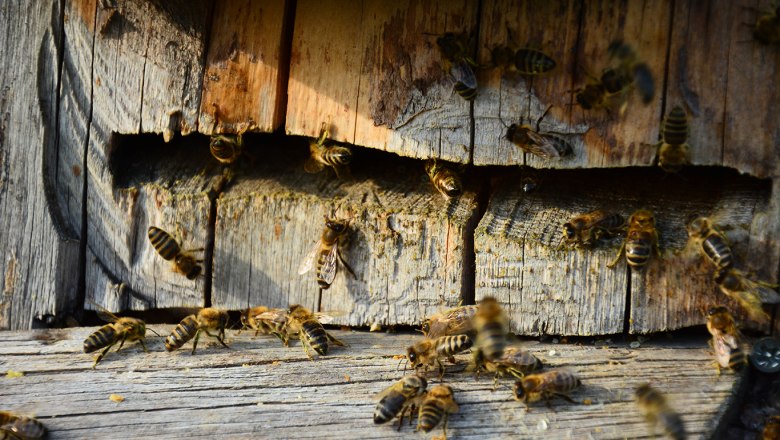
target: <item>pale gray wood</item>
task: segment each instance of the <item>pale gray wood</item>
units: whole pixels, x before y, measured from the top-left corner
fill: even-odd
[[[354,180],[338,181],[330,169],[315,175],[304,173],[301,161],[286,166],[287,154],[275,160],[265,156],[266,165],[240,178],[218,199],[215,241],[213,305],[235,310],[257,305],[284,307],[298,302],[316,310],[319,296],[315,268],[303,275],[297,275],[300,264],[319,239],[324,227],[324,216],[351,219],[348,247],[342,250],[345,259],[355,272],[357,281],[341,266],[331,287],[322,293],[322,311],[337,312],[336,323],[352,325],[371,325],[417,324],[426,316],[439,308],[457,305],[471,285],[464,278],[467,274],[467,245],[477,213],[475,192],[466,192],[462,197],[448,201],[432,187],[420,163],[388,161],[382,166],[354,166]]]
[[[62,26],[62,2],[5,2],[0,9],[0,54],[4,66],[0,71],[0,182],[0,263],[0,328],[30,328],[36,319],[47,323],[53,315],[60,317],[66,312],[72,311],[78,271],[78,239],[66,221],[67,211],[58,204],[55,191],[61,170],[58,166],[56,122],[58,105],[57,94]]]
[[[350,347],[334,349],[330,355],[310,362],[297,342],[285,349],[274,337],[227,334],[231,349],[224,349],[209,338],[202,339],[196,356],[189,355],[189,343],[175,353],[164,352],[162,337],[147,337],[150,353],[145,354],[136,343],[107,357],[92,371],[92,355],[81,353],[82,340],[97,328],[79,329],[0,333],[0,369],[26,372],[22,378],[4,379],[0,399],[11,404],[4,408],[37,416],[49,429],[51,439],[114,437],[137,438],[152,435],[156,438],[245,438],[249,437],[308,438],[423,438],[433,434],[413,434],[413,427],[405,425],[400,432],[388,425],[376,426],[371,419],[376,402],[375,395],[405,374],[397,369],[397,356],[416,340],[417,335],[334,331]],[[510,396],[511,380],[503,380],[494,393],[490,377],[475,381],[471,373],[448,372],[444,380],[452,387],[461,411],[450,418],[447,435],[451,438],[474,438],[520,436],[543,436],[551,438],[644,438],[650,433],[633,400],[633,388],[647,380],[667,394],[671,406],[681,414],[690,438],[706,438],[716,429],[726,408],[734,404],[733,393],[740,380],[732,374],[717,375],[704,337],[680,341],[645,342],[638,350],[624,344],[580,345],[528,343],[528,349],[550,366],[575,368],[580,374],[584,387],[570,395],[578,404],[553,399],[552,410],[540,402],[527,411]],[[152,328],[165,335],[174,327],[155,324]],[[108,400],[111,393],[126,398],[121,404]],[[470,354],[457,355],[458,363],[467,364]],[[433,375],[428,379],[431,385],[439,382]]]

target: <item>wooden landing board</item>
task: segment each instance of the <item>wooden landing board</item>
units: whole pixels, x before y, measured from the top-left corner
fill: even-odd
[[[312,363],[296,341],[287,349],[272,337],[229,334],[230,351],[202,338],[195,356],[190,355],[189,343],[175,353],[164,352],[162,337],[147,337],[148,353],[133,344],[118,353],[111,353],[92,371],[92,356],[81,352],[82,342],[95,328],[76,329],[0,333],[0,370],[20,371],[26,375],[15,378],[0,377],[0,399],[3,409],[34,415],[48,427],[51,439],[100,438],[121,432],[124,438],[214,438],[276,437],[281,438],[429,438],[441,430],[425,435],[406,425],[399,432],[389,425],[375,426],[372,421],[376,395],[401,377],[397,358],[419,335],[333,331],[334,335],[350,345]],[[492,392],[492,378],[475,379],[469,372],[448,372],[443,379],[452,387],[461,411],[450,418],[447,434],[450,439],[497,437],[597,438],[602,439],[647,438],[649,431],[633,400],[634,387],[648,381],[667,394],[671,406],[681,414],[690,438],[707,438],[714,432],[731,400],[739,380],[731,374],[716,375],[704,337],[681,341],[647,341],[635,350],[624,344],[592,345],[529,343],[528,349],[549,366],[573,368],[580,374],[584,387],[570,395],[576,404],[554,399],[549,410],[543,403],[534,404],[529,412],[511,397],[511,380],[502,380],[497,390]],[[153,325],[154,330],[166,335],[174,326]],[[120,404],[108,399],[112,393],[125,398]],[[456,356],[460,364],[467,364],[470,354]],[[438,383],[437,377],[429,377],[429,386]]]

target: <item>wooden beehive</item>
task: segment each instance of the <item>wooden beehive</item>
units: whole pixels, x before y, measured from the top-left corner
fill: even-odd
[[[17,329],[61,321],[95,302],[113,311],[213,305],[234,310],[257,304],[284,306],[294,303],[346,312],[335,322],[354,326],[412,324],[441,307],[495,295],[512,314],[514,331],[525,334],[589,335],[669,330],[703,323],[702,308],[722,299],[703,264],[674,254],[685,245],[684,221],[692,214],[723,213],[741,240],[735,246],[741,265],[766,280],[776,281],[780,254],[780,203],[778,197],[779,94],[777,84],[780,51],[753,43],[747,2],[659,2],[365,1],[346,5],[336,1],[62,1],[53,5],[7,6],[5,16],[28,20],[1,52],[3,59],[27,60],[3,68],[0,96],[0,205],[2,209],[0,327]],[[641,273],[604,267],[617,250],[604,247],[591,252],[559,250],[560,225],[574,214],[605,205],[626,215],[643,206],[657,212],[664,256]],[[432,34],[467,31],[475,34],[474,57],[482,65],[488,64],[490,47],[509,43],[508,27],[519,44],[542,48],[558,61],[553,74],[530,81],[490,69],[478,70],[479,94],[472,104],[453,93]],[[623,118],[577,108],[571,91],[587,82],[586,69],[598,72],[608,61],[605,48],[617,37],[633,44],[657,77],[657,98],[645,107],[633,94]],[[294,269],[320,234],[322,215],[352,216],[353,235],[348,256],[359,279],[341,274],[320,300],[313,276],[299,277]],[[362,164],[349,182],[302,172],[307,142],[293,136],[317,137],[322,122],[330,123],[333,139],[354,145]],[[545,123],[552,130],[570,133],[574,156],[555,162],[529,156],[503,139],[505,121],[536,120],[548,105],[554,105]],[[652,166],[658,129],[665,111],[679,103],[691,114],[691,169],[668,176]],[[205,277],[192,282],[172,272],[149,245],[145,232],[150,225],[182,230],[185,247],[205,247]],[[466,194],[448,203],[425,181],[421,160],[433,157],[469,165]],[[227,175],[209,159],[206,134],[245,131],[255,158]],[[524,193],[521,181],[530,173],[540,182],[538,192]]]

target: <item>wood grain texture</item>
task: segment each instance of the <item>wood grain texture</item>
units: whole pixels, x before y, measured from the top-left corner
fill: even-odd
[[[413,161],[385,161],[384,166],[359,161],[353,164],[354,180],[338,181],[330,170],[314,175],[303,173],[302,160],[289,162],[291,147],[282,146],[283,156],[264,156],[265,164],[242,176],[217,200],[213,300],[215,306],[235,310],[257,305],[284,307],[298,303],[317,310],[319,294],[316,279],[316,267],[304,275],[298,275],[298,267],[321,236],[324,226],[323,216],[351,219],[347,247],[342,250],[345,259],[355,272],[357,280],[340,266],[333,285],[322,293],[321,310],[340,313],[334,322],[347,325],[393,324],[416,324],[439,308],[456,305],[470,284],[463,278],[468,275],[467,250],[477,211],[474,192],[467,192],[460,198],[447,201],[432,187],[420,164]],[[259,151],[269,151],[269,145],[259,145]]]
[[[392,355],[401,354],[419,336],[333,331],[334,335],[350,345],[311,363],[296,342],[286,349],[272,337],[229,336],[230,350],[203,341],[194,357],[184,348],[172,353],[164,353],[162,337],[147,337],[150,353],[144,354],[136,344],[107,356],[95,370],[91,370],[92,356],[81,353],[82,340],[97,328],[79,329],[0,333],[0,369],[26,372],[23,377],[3,380],[0,396],[10,410],[34,415],[48,427],[50,439],[95,438],[115,435],[120,429],[123,437],[190,438],[243,438],[263,436],[286,438],[425,438],[405,425],[399,433],[393,426],[374,425],[371,419],[376,402],[375,395],[402,376]],[[684,341],[646,342],[636,350],[621,344],[602,345],[530,344],[528,349],[550,366],[571,367],[580,373],[584,386],[572,394],[575,405],[556,398],[549,409],[541,402],[527,412],[510,394],[511,381],[504,380],[494,393],[491,378],[475,381],[471,373],[449,373],[444,377],[461,409],[449,419],[448,436],[455,439],[517,436],[526,437],[619,439],[645,437],[650,433],[633,400],[633,388],[647,380],[667,394],[671,406],[681,414],[690,438],[708,438],[717,427],[726,408],[734,404],[733,393],[740,381],[731,374],[717,375],[703,337]],[[126,398],[121,404],[108,400],[111,393]],[[173,326],[151,326],[165,335]],[[468,362],[469,354],[456,356],[460,363]],[[428,384],[438,383],[432,376]]]
[[[445,75],[435,37],[425,33],[440,34],[446,32],[476,32],[478,3],[470,2],[423,2],[412,0],[391,3],[367,0],[346,9],[337,1],[316,2],[300,1],[297,8],[292,54],[287,119],[287,133],[317,137],[322,122],[329,122],[334,128],[332,134],[335,139],[416,158],[438,157],[450,161],[465,163],[470,160],[470,105],[452,91],[452,81]]]
[[[280,66],[280,52],[285,2],[277,1],[231,1],[216,3],[214,12],[203,84],[203,95],[200,112],[199,131],[206,134],[228,132],[234,133],[249,130],[270,132],[276,129],[274,111],[278,100],[287,98],[279,95],[278,85]]]

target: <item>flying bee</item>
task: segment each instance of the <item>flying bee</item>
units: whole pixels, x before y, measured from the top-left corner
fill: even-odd
[[[603,86],[607,94],[612,95],[623,93],[631,87],[633,80],[623,75],[617,70],[613,68],[607,68],[602,73],[600,80],[601,85]]]
[[[484,360],[482,368],[489,373],[494,373],[494,390],[497,386],[499,377],[503,377],[510,374],[516,378],[521,378],[528,374],[543,369],[543,364],[539,359],[529,352],[518,347],[506,347],[502,356],[494,361]]]
[[[330,345],[346,346],[343,342],[328,333],[324,328],[319,319],[319,315],[314,313],[300,305],[292,305],[289,310],[285,327],[285,331],[288,336],[296,336],[301,339],[301,343],[308,357],[313,360],[312,356],[309,351],[310,348],[320,355],[327,355]]]
[[[466,335],[455,335],[453,336],[442,336],[435,339],[424,338],[424,339],[407,348],[407,353],[406,357],[411,365],[416,370],[423,368],[425,372],[431,366],[436,364],[442,377],[445,370],[443,365],[440,360],[441,357],[446,357],[451,363],[455,363],[454,355],[472,347],[472,340]]]
[[[225,331],[229,318],[228,312],[209,307],[201,309],[197,314],[189,315],[182,320],[167,338],[165,342],[165,349],[170,352],[179,348],[194,337],[193,343],[192,354],[194,355],[200,335],[204,333],[209,336],[216,338],[224,347],[229,348],[224,341]],[[209,330],[216,330],[219,332],[215,335],[211,334]]]
[[[689,145],[687,144],[688,132],[688,127],[687,116],[684,110],[679,106],[674,106],[663,122],[661,133],[661,139],[656,145],[657,151],[655,162],[660,168],[667,172],[678,172],[685,165],[690,164],[689,155]]]
[[[486,297],[481,302],[473,319],[473,326],[476,333],[476,340],[474,354],[474,363],[478,373],[483,367],[484,360],[494,361],[502,357],[507,344],[508,320],[502,308],[494,298],[490,297]]]
[[[426,392],[423,398],[422,403],[419,407],[417,431],[421,429],[425,432],[429,432],[435,428],[441,423],[443,427],[443,434],[445,440],[446,438],[446,430],[449,414],[458,413],[459,407],[454,399],[452,387],[445,385],[436,385]]]
[[[318,139],[310,141],[310,155],[304,164],[304,171],[313,174],[321,171],[326,167],[332,167],[338,179],[349,177],[349,165],[352,159],[352,150],[346,146],[334,144],[327,144],[330,135],[325,123],[323,122]]]
[[[620,248],[616,257],[607,267],[613,267],[618,263],[624,252],[627,264],[634,270],[643,268],[648,262],[654,252],[659,259],[661,255],[658,245],[658,234],[655,225],[655,218],[653,213],[647,210],[641,209],[634,212],[629,219],[626,238]]]
[[[670,407],[666,401],[666,399],[659,391],[647,384],[643,384],[636,389],[635,394],[637,402],[647,421],[653,435],[656,425],[660,424],[667,435],[676,440],[682,440],[686,438],[685,428],[681,417],[674,411]]]
[[[713,224],[712,220],[706,217],[698,217],[689,223],[687,227],[687,231],[692,244],[700,253],[718,269],[729,268],[733,266],[733,254],[727,239],[723,233]]]
[[[743,338],[737,327],[734,319],[730,312],[724,307],[720,306],[710,308],[707,313],[707,328],[712,336],[710,343],[715,353],[717,369],[720,374],[721,368],[728,368],[734,371],[738,371],[747,365],[748,360],[748,356],[743,343]]]
[[[320,238],[304,259],[299,267],[298,274],[303,275],[313,268],[316,260],[316,275],[318,284],[321,289],[328,289],[333,282],[340,262],[349,273],[356,279],[354,272],[344,259],[340,251],[340,246],[344,246],[349,228],[349,219],[336,220],[325,217],[325,227]]]
[[[581,382],[577,375],[572,371],[565,369],[556,369],[551,371],[527,375],[516,381],[513,389],[516,400],[529,404],[543,399],[547,401],[556,396],[559,396],[572,403],[575,402],[567,395],[572,391],[580,386]]]
[[[594,210],[574,217],[563,225],[563,242],[570,247],[579,246],[591,246],[597,241],[603,238],[607,238],[623,230],[625,222],[622,216],[616,213],[611,213],[601,210]]]
[[[405,376],[400,380],[377,395],[379,401],[375,408],[373,419],[375,424],[384,424],[399,415],[399,422],[398,429],[400,429],[405,412],[409,411],[411,419],[415,406],[419,406],[425,392],[427,386],[427,382],[425,378],[414,374]]]
[[[769,319],[769,315],[762,309],[762,303],[775,304],[780,303],[780,295],[774,289],[778,285],[760,281],[756,281],[748,278],[746,274],[734,268],[722,268],[715,271],[714,279],[717,285],[724,294],[738,302],[747,312],[750,317],[758,321],[765,322]]]
[[[552,107],[550,105],[537,121],[535,130],[529,125],[521,123],[508,126],[505,138],[525,152],[530,153],[545,159],[558,159],[570,155],[573,151],[571,145],[566,141],[550,132],[546,132],[540,131],[540,123],[546,116]]]
[[[46,435],[46,429],[44,425],[34,418],[26,416],[21,416],[8,411],[0,411],[0,439],[19,440],[34,440],[43,439]]]
[[[284,328],[287,322],[287,318],[288,310],[279,308],[270,308],[263,306],[258,306],[244,310],[241,315],[242,330],[247,329],[251,329],[255,330],[255,337],[259,334],[266,334],[273,335],[280,339],[287,347],[288,341]]]
[[[436,159],[430,159],[425,162],[425,170],[435,188],[448,199],[459,196],[462,192],[462,185],[460,177],[456,171],[451,167]]]
[[[655,90],[655,86],[651,70],[647,64],[641,60],[635,50],[628,44],[620,40],[615,40],[609,45],[608,50],[611,59],[615,59],[619,62],[615,70],[620,76],[629,80],[633,86],[637,89],[643,102],[647,104],[651,102],[653,98]]]
[[[96,331],[86,338],[83,344],[83,349],[85,353],[91,353],[101,348],[105,348],[95,360],[92,368],[94,369],[96,366],[116,343],[120,343],[117,352],[121,349],[125,342],[139,341],[145,352],[149,352],[144,343],[146,328],[144,321],[136,318],[126,317],[120,318],[105,309],[101,307],[97,312],[99,317],[108,323]]]
[[[198,249],[183,251],[180,247],[179,243],[167,232],[155,226],[150,226],[148,230],[148,237],[152,245],[159,255],[166,260],[173,261],[174,271],[184,275],[190,280],[194,280],[201,274],[202,270],[200,264],[203,260],[196,259],[189,253],[197,251],[201,251],[203,249]]]
[[[425,320],[422,325],[422,331],[425,337],[431,339],[435,339],[442,336],[456,335],[469,333],[473,330],[472,319],[477,312],[478,306],[474,305],[468,305],[466,306],[461,306],[448,310],[443,313],[436,313]]]
[[[230,135],[232,134],[220,134],[218,135],[212,135],[210,139],[210,151],[215,159],[224,164],[231,164],[236,161],[243,151],[243,138],[242,134]]]

